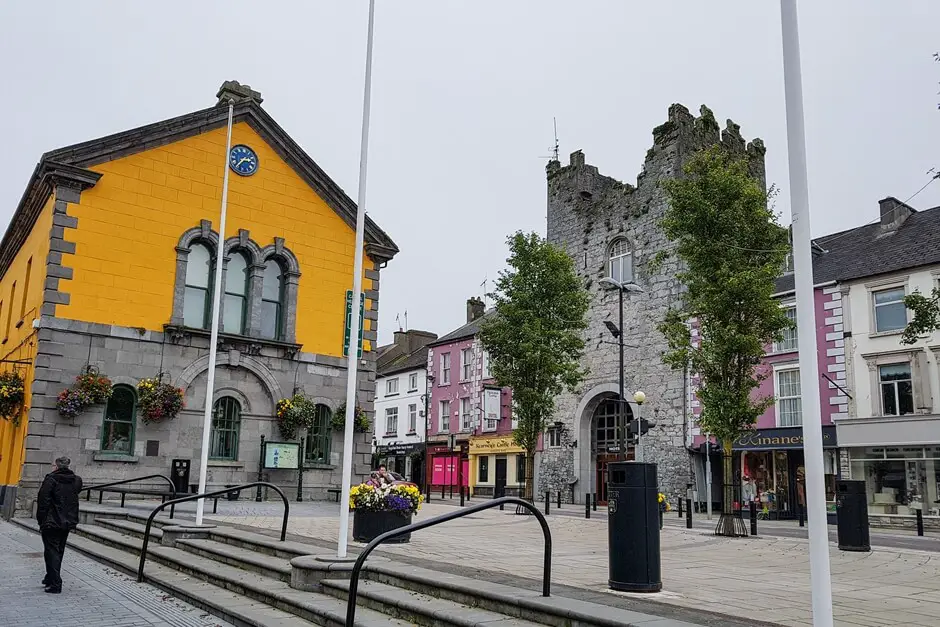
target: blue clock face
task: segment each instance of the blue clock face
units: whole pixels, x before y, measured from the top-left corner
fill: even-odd
[[[229,165],[234,172],[242,176],[249,176],[255,173],[258,168],[258,157],[252,149],[244,145],[237,145],[231,148],[229,159]]]

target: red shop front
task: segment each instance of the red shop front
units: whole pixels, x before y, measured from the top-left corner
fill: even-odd
[[[432,446],[427,449],[430,469],[431,490],[439,490],[443,488],[456,487],[460,485],[469,486],[469,460],[465,455],[461,460],[461,451],[450,451],[446,446]]]

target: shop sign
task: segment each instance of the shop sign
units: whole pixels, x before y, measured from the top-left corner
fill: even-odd
[[[471,439],[469,450],[471,454],[481,454],[502,453],[521,452],[524,450],[515,443],[512,436],[502,436],[504,437],[492,438]]]
[[[804,444],[802,427],[785,427],[781,428],[759,429],[751,429],[735,440],[732,446],[733,450],[757,450],[802,449]],[[838,446],[835,426],[822,426],[823,448],[834,448]]]
[[[377,452],[381,454],[396,456],[400,456],[407,455],[419,452],[424,449],[424,443],[394,443],[396,444],[383,445],[377,446]]]

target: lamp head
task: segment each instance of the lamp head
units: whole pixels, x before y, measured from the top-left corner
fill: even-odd
[[[634,401],[638,404],[642,404],[646,401],[646,397],[645,393],[641,391],[636,391],[633,397]]]

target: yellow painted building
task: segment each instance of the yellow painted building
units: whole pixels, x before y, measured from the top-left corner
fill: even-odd
[[[524,492],[525,462],[525,451],[514,442],[512,435],[493,436],[471,437],[469,441],[470,488],[471,494],[481,496],[520,495]]]
[[[221,334],[210,455],[210,484],[232,484],[257,476],[261,438],[295,441],[305,435],[306,483],[313,499],[337,483],[342,440],[331,432],[332,413],[345,398],[345,357],[355,242],[356,205],[261,107],[261,94],[231,81],[219,89],[217,105],[187,115],[47,153],[37,167],[0,246],[0,371],[17,370],[25,380],[27,393],[18,428],[9,420],[0,421],[0,486],[4,486],[3,512],[28,508],[30,496],[55,457],[66,453],[87,483],[169,471],[172,459],[192,460],[191,477],[197,477],[208,360],[208,332],[224,168],[231,167],[223,255]],[[379,271],[398,251],[393,241],[368,218],[365,244],[363,361],[359,402],[368,413],[372,408]],[[56,396],[89,368],[108,376],[116,388],[111,400],[68,419],[56,409]],[[184,390],[185,408],[173,419],[148,423],[138,402],[137,382],[154,376]],[[317,404],[315,423],[307,432],[281,434],[274,417],[276,402],[300,391]],[[230,100],[235,103],[231,153],[226,156],[226,129]],[[296,471],[271,470],[271,480],[296,483]],[[367,472],[368,453],[357,456],[357,473]]]

